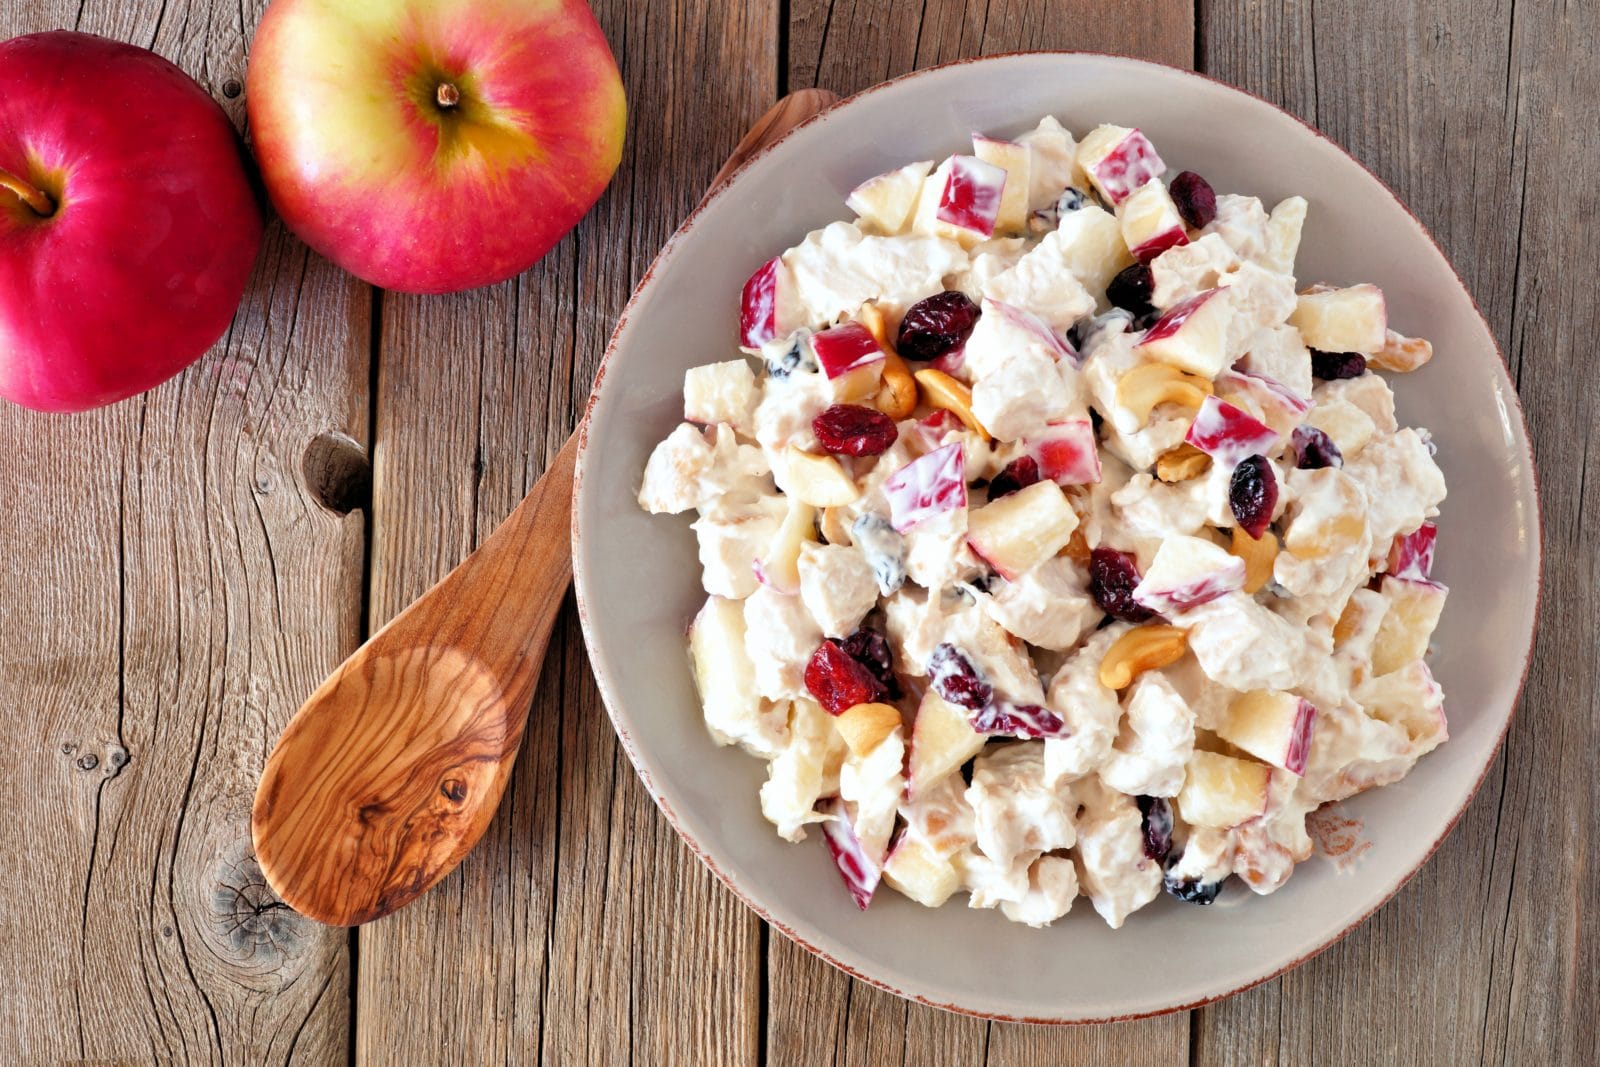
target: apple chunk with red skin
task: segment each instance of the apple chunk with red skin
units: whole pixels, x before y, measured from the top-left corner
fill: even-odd
[[[1207,379],[1214,379],[1227,365],[1227,336],[1235,309],[1220,289],[1214,288],[1200,293],[1168,309],[1135,346],[1151,357]]]
[[[1054,481],[1040,481],[971,511],[968,517],[968,545],[1004,578],[1012,580],[1054,555],[1066,546],[1078,524],[1078,519],[1062,489]]]
[[[1140,130],[1104,125],[1092,131],[1079,146],[1076,160],[1097,190],[1113,206],[1120,204],[1145,184],[1160,177],[1166,171],[1166,166],[1152,145]]]
[[[1267,805],[1274,770],[1266,764],[1196,749],[1191,755],[1184,784],[1177,797],[1177,805],[1183,820],[1191,825],[1226,830],[1263,814]]]
[[[964,470],[965,457],[962,444],[957,440],[904,465],[884,481],[882,488],[890,508],[891,525],[896,532],[903,533],[919,523],[948,512],[963,509],[967,506],[968,499]]]
[[[1102,476],[1095,432],[1090,419],[1073,419],[1048,424],[1041,432],[1024,438],[1022,444],[1024,453],[1036,461],[1041,477],[1063,486],[1097,484]]]
[[[261,20],[250,50],[246,97],[253,139],[268,193],[287,225],[310,246],[363,279],[388,289],[434,294],[488,285],[526,270],[570,230],[597,199],[620,162],[626,111],[621,76],[604,36],[584,0],[362,0],[274,0]]]
[[[1160,182],[1152,179],[1119,204],[1118,212],[1122,237],[1129,251],[1142,263],[1148,263],[1166,250],[1187,244],[1189,240],[1184,222],[1167,188]]]
[[[1318,709],[1308,701],[1291,693],[1260,690],[1245,693],[1235,698],[1216,720],[1212,729],[1217,735],[1247,753],[1296,775],[1305,774]]]
[[[1184,535],[1173,535],[1164,539],[1132,595],[1136,602],[1160,614],[1181,613],[1244,587],[1246,579],[1245,562],[1208,540]]]
[[[1206,397],[1185,436],[1185,442],[1208,454],[1218,463],[1236,465],[1249,456],[1267,454],[1279,439],[1278,432],[1237,407],[1212,395]]]
[[[973,156],[955,155],[948,158],[925,182],[917,214],[917,229],[949,237],[969,246],[992,235],[999,217],[1007,175],[1004,169]]]
[[[1424,522],[1417,530],[1397,536],[1392,544],[1388,558],[1387,574],[1397,578],[1407,578],[1420,580],[1429,578],[1434,559],[1437,525],[1431,522]]]
[[[69,412],[102,406],[150,389],[199,358],[228,329],[259,251],[264,222],[235,130],[215,100],[178,68],[150,51],[87,34],[60,31],[13,38],[0,47],[0,396],[38,411]]]
[[[859,909],[864,911],[868,908],[882,875],[881,867],[866,852],[851,823],[847,806],[843,800],[835,797],[818,803],[816,811],[829,817],[820,824],[823,838],[847,890]]]
[[[828,382],[833,401],[843,403],[857,401],[872,396],[878,391],[886,358],[885,353],[871,332],[861,323],[847,322],[812,335],[810,341],[813,353]]]
[[[795,298],[792,275],[780,257],[774,257],[756,270],[744,284],[740,298],[740,344],[743,349],[753,353],[768,341],[778,337],[785,337],[804,324],[804,315]]]

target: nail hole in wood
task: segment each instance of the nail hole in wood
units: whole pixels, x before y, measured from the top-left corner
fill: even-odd
[[[371,465],[364,447],[346,434],[330,431],[319,435],[310,443],[303,458],[302,471],[307,489],[322,506],[339,515],[365,508],[370,500],[371,486]]]
[[[230,99],[237,98],[242,92],[242,85],[236,80],[231,79],[224,83],[222,90],[224,96]]]

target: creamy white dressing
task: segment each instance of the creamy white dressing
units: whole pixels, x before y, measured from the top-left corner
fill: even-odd
[[[1162,164],[1138,135],[1105,126],[1084,143],[1052,120],[988,153],[1027,171],[1023,225],[986,236],[929,215],[955,167],[860,187],[862,223],[832,222],[782,254],[774,298],[798,330],[685,377],[685,420],[653,452],[642,475],[639,505],[655,514],[694,511],[702,577],[723,629],[697,636],[695,662],[736,664],[740,687],[700,678],[712,734],[771,761],[760,808],[786,840],[822,820],[842,852],[876,869],[851,872],[856,891],[877,879],[931,906],[962,890],[970,903],[1037,927],[1063,917],[1081,894],[1113,928],[1162,893],[1207,900],[1232,875],[1258,893],[1274,891],[1311,852],[1304,817],[1318,806],[1397,779],[1446,735],[1441,692],[1421,658],[1402,662],[1385,648],[1427,646],[1392,599],[1365,586],[1386,567],[1391,544],[1437,515],[1446,490],[1425,432],[1398,426],[1390,386],[1376,374],[1322,383],[1297,327],[1294,264],[1307,204],[1295,196],[1268,210],[1256,197],[1219,194],[1215,219],[1151,261],[1151,305],[1164,310],[1216,288],[1227,309],[1214,328],[1158,350],[1186,367],[1223,366],[1202,386],[1249,417],[1252,435],[1238,448],[1206,440],[1229,425],[1211,401],[1205,426],[1194,426],[1198,393],[1175,389],[1142,406],[1128,376],[1173,377],[1140,342],[1156,317],[1109,309],[1108,285],[1135,261],[1124,243],[1125,208],[1099,205],[1090,187],[1127,197]],[[965,292],[981,312],[966,342],[931,365],[970,391],[971,428],[927,389],[881,455],[838,456],[835,481],[800,478],[791,449],[831,461],[813,424],[844,386],[819,368],[809,337],[850,318],[894,334],[911,305],[944,289]],[[1025,511],[1005,525],[988,522],[991,478],[1020,468],[1094,470],[1051,458],[1061,422],[1096,417],[1099,481],[1066,488],[1075,532],[1059,553],[1029,554],[1047,513]],[[1100,547],[1129,554],[1143,579],[1138,598],[1186,633],[1182,659],[1144,672],[1119,693],[1101,683],[1102,662],[1134,625],[1109,619],[1092,591],[1086,553]],[[867,712],[819,707],[806,670],[823,641],[852,642],[863,627],[882,634],[894,667],[899,717],[863,736]],[[1229,549],[1239,535],[1230,483],[1250,451],[1265,455],[1276,493],[1270,537],[1282,548],[1258,580]],[[1270,729],[1231,744],[1240,694],[1262,691],[1316,707],[1298,756],[1272,754]],[[1254,769],[1266,787],[1226,821],[1190,793],[1196,764],[1221,753]],[[1318,428],[1342,451],[1342,466],[1298,470],[1293,431]],[[1171,814],[1170,849],[1152,857],[1143,804]],[[1199,442],[1213,458],[1174,475],[1157,461]],[[788,493],[809,506],[811,529],[795,526]]]

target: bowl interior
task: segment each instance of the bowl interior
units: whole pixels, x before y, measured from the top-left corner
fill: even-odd
[[[1454,271],[1417,222],[1376,179],[1321,135],[1261,100],[1187,73],[1125,58],[1032,53],[927,70],[865,93],[803,127],[753,163],[672,239],[624,317],[596,388],[576,503],[576,585],[596,674],[616,726],[647,785],[683,835],[729,885],[784,931],[862,977],[934,1005],[1004,1017],[1078,1021],[1156,1012],[1215,998],[1280,971],[1330,943],[1384,901],[1427,857],[1463,809],[1496,751],[1518,692],[1531,642],[1539,579],[1538,515],[1528,444],[1516,396],[1489,331]],[[956,902],[930,911],[886,890],[864,915],[848,899],[816,833],[797,846],[779,840],[757,810],[764,764],[736,750],[716,748],[703,728],[685,651],[685,626],[704,598],[689,519],[647,516],[634,501],[649,449],[680,420],[682,372],[695,364],[733,357],[739,288],[755,267],[817,226],[847,216],[842,197],[860,180],[895,166],[960,151],[970,131],[1018,132],[1051,112],[1079,136],[1102,121],[1143,128],[1173,170],[1197,169],[1220,191],[1257,195],[1268,205],[1295,193],[1311,201],[1299,262],[1300,283],[1373,281],[1385,289],[1394,326],[1435,342],[1434,363],[1395,383],[1401,422],[1432,429],[1451,492],[1443,510],[1436,577],[1453,591],[1435,642],[1434,671],[1445,689],[1452,738],[1399,783],[1348,801],[1342,812],[1363,822],[1371,847],[1347,873],[1314,857],[1275,895],[1258,898],[1234,882],[1213,907],[1200,909],[1162,898],[1112,932],[1083,898],[1051,930],[1033,930]]]

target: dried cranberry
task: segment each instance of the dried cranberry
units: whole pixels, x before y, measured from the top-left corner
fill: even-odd
[[[1037,462],[1033,457],[1023,456],[1012,461],[991,480],[988,491],[988,497],[990,501],[996,500],[1034,484],[1040,480],[1040,474]]]
[[[866,406],[850,404],[834,404],[815,416],[812,425],[813,431],[823,449],[830,453],[860,457],[875,456],[887,450],[897,439],[898,431],[894,421],[882,412]]]
[[[1173,822],[1170,807],[1166,799],[1139,795],[1136,799],[1141,813],[1143,849],[1146,856],[1159,862],[1164,860],[1170,850]]]
[[[1120,271],[1107,286],[1106,297],[1113,306],[1127,311],[1137,318],[1155,311],[1151,302],[1154,285],[1153,275],[1149,266],[1136,263]]]
[[[898,700],[902,694],[893,669],[892,653],[886,637],[878,631],[863,627],[844,639],[841,646],[846,653],[869,672],[879,687],[880,693],[875,699]]]
[[[936,647],[929,661],[928,672],[932,688],[945,700],[973,711],[981,711],[993,702],[993,688],[982,676],[973,663],[954,646],[948,643],[942,643]]]
[[[980,309],[960,291],[944,291],[926,298],[911,306],[902,319],[897,336],[897,350],[904,358],[921,361],[935,359],[965,341],[980,317]]]
[[[1154,617],[1155,613],[1133,599],[1133,591],[1140,581],[1140,575],[1133,555],[1106,547],[1092,549],[1089,568],[1091,593],[1097,605],[1110,616],[1129,622],[1142,622]]]
[[[1328,435],[1321,430],[1308,426],[1299,426],[1292,432],[1291,449],[1299,469],[1319,469],[1331,467],[1342,467],[1342,453]]]
[[[873,675],[833,640],[824,640],[818,647],[808,663],[804,673],[805,687],[829,714],[838,715],[856,705],[876,701],[880,687]]]
[[[1183,219],[1190,227],[1201,228],[1213,221],[1217,212],[1216,195],[1212,187],[1203,177],[1192,171],[1182,171],[1170,183],[1169,192]]]
[[[1327,352],[1311,349],[1312,374],[1315,378],[1326,381],[1346,379],[1358,377],[1367,371],[1366,358],[1359,353],[1349,352]]]
[[[1253,539],[1259,539],[1269,526],[1278,498],[1278,489],[1275,475],[1265,456],[1253,455],[1244,460],[1235,469],[1229,481],[1229,503],[1234,516],[1240,525]]]
[[[970,722],[974,730],[981,734],[1010,736],[1033,739],[1064,738],[1072,736],[1060,716],[1048,709],[1038,705],[1020,705],[997,701],[972,716]]]
[[[1220,880],[1213,882],[1203,882],[1194,878],[1178,878],[1169,873],[1163,879],[1165,891],[1178,900],[1199,905],[1209,905],[1214,902],[1221,890],[1223,884]]]

